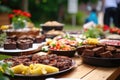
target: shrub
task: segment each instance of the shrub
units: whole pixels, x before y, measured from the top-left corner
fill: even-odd
[[[11,12],[11,9],[10,8],[6,6],[0,5],[0,13],[7,13]]]
[[[85,21],[86,15],[84,12],[79,11],[75,14],[76,16],[76,24],[79,25],[83,25]],[[72,20],[72,14],[68,14],[68,12],[65,16],[64,22],[68,24],[71,24]]]

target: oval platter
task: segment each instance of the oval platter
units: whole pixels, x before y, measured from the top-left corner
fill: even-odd
[[[106,58],[92,57],[86,56],[82,56],[82,58],[83,62],[89,64],[90,65],[104,67],[116,67],[120,66],[120,58]]]

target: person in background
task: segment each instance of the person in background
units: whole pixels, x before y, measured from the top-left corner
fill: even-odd
[[[105,12],[104,13],[104,22],[103,20],[104,24],[105,25],[110,26],[111,22],[110,24],[112,18],[114,26],[118,27],[117,14],[117,4],[116,0],[103,0],[104,8]]]
[[[120,0],[117,0],[117,12],[118,16],[117,14],[118,18],[117,16],[118,20],[118,26],[120,29]]]
[[[89,16],[86,18],[85,23],[91,22],[91,21],[95,23],[96,24],[98,24],[98,19],[96,11],[96,9],[92,9]]]

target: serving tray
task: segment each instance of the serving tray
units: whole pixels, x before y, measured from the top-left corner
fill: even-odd
[[[12,77],[8,74],[5,73],[6,77],[7,76],[12,80],[44,80],[45,78],[54,77],[56,76],[54,75],[59,75],[69,71],[73,69],[74,69],[76,64],[74,60],[72,60],[72,66],[69,68],[55,73],[51,73],[43,75],[26,75],[18,74],[14,74],[14,77]]]
[[[96,57],[82,56],[82,58],[83,62],[89,64],[90,65],[104,67],[116,67],[120,66],[120,58],[104,58]]]

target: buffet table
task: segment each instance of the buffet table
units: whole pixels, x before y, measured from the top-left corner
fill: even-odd
[[[82,63],[82,59],[77,57],[75,57],[74,60],[75,60],[77,65],[76,66],[74,70],[71,70],[71,71],[58,76],[56,77],[59,78],[80,78],[82,80],[115,80],[120,74],[120,67],[112,68],[98,67],[92,66]]]
[[[120,74],[120,67],[109,68],[107,67],[99,67],[88,65],[82,62],[82,58],[78,56],[76,56],[72,58],[74,59],[72,60],[75,60],[76,64],[74,68],[71,70],[67,72],[53,76],[53,77],[58,78],[75,78],[83,80],[115,80]],[[26,55],[25,52],[24,55]],[[38,48],[37,51],[39,50]]]
[[[74,59],[76,63],[75,68],[74,68],[71,70],[67,72],[57,75],[53,76],[56,78],[75,78],[83,80],[115,80],[120,74],[120,67],[109,68],[107,67],[99,67],[88,65],[82,62],[82,58],[80,56],[76,56],[72,58]],[[28,54],[39,52],[41,49],[41,45],[39,48],[33,51],[21,53],[18,55],[30,55]],[[11,54],[9,53],[7,54],[7,52],[6,55]],[[2,54],[6,54],[5,53],[2,53]]]

